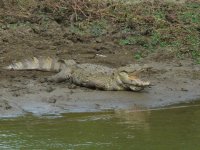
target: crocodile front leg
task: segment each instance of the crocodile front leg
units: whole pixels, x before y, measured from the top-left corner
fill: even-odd
[[[66,68],[62,70],[61,69],[61,73],[60,71],[59,73],[48,78],[47,79],[48,81],[53,82],[62,82],[70,79],[71,75],[71,69],[70,68]]]

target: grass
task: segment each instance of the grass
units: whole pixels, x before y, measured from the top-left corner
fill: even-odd
[[[200,0],[188,0],[183,3],[178,3],[170,1],[154,0],[156,1],[142,1],[135,3],[119,1],[106,0],[102,1],[98,0],[70,0],[66,1],[60,0],[53,0],[49,1],[47,0],[42,1],[36,0],[32,0],[28,1],[24,0],[17,0],[17,7],[27,14],[42,15],[47,17],[53,19],[63,26],[70,28],[70,31],[76,34],[81,35],[87,34],[96,37],[110,34],[112,30],[124,36],[118,37],[118,44],[124,47],[129,46],[135,46],[139,47],[139,52],[134,56],[137,60],[151,53],[154,53],[161,49],[167,49],[174,50],[175,57],[193,58],[196,63],[200,63],[200,10]]]
[[[137,52],[134,54],[134,58],[137,60],[139,60],[143,57],[141,52]]]
[[[99,20],[92,22],[90,25],[89,29],[90,31],[89,32],[94,36],[100,36],[106,33],[107,28],[106,27],[107,25],[108,27],[107,22],[106,20]]]

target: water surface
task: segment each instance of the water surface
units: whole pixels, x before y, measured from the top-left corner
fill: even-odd
[[[139,111],[135,112],[131,111],[120,111],[104,113],[89,113],[83,114],[81,113],[67,114],[62,117],[47,116],[43,117],[35,117],[30,115],[18,118],[10,119],[0,119],[0,149],[2,150],[6,149],[10,150],[23,149],[47,149],[52,150],[56,149],[63,150],[67,149],[72,150],[107,150],[105,149],[112,150],[163,150],[200,150],[200,107],[198,103],[194,104],[189,104],[185,107],[181,107],[177,106],[172,109],[151,110]]]

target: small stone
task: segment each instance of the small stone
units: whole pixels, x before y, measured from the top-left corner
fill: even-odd
[[[6,110],[8,110],[12,108],[13,107],[9,105],[7,101],[3,100],[1,101],[0,102],[0,108],[2,108]]]
[[[10,75],[10,78],[15,78],[15,76],[14,75]]]
[[[2,41],[7,43],[8,42],[10,41],[6,38],[3,38]]]
[[[19,92],[15,92],[11,95],[15,97],[19,97],[20,95],[20,93]]]
[[[40,83],[44,83],[48,80],[45,78],[40,78],[39,81]]]
[[[95,104],[95,109],[100,109],[101,105],[99,104]]]
[[[182,88],[181,87],[181,91],[188,91],[188,89]]]
[[[46,91],[50,93],[51,92],[55,90],[55,88],[51,87],[47,87]]]
[[[78,87],[76,85],[72,84],[71,84],[67,87],[70,89],[76,89]]]
[[[102,43],[102,39],[98,38],[94,41],[96,41],[96,43]]]
[[[52,97],[48,99],[48,102],[51,103],[56,103],[56,101],[57,101],[55,97]]]

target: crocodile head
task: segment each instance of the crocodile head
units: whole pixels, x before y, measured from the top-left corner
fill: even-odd
[[[130,66],[122,67],[118,70],[119,72],[118,71],[118,76],[120,80],[120,84],[125,88],[133,91],[138,91],[142,90],[146,87],[150,86],[150,82],[148,81],[142,81],[139,77],[138,79],[138,74],[140,74],[146,70],[150,68],[146,66],[140,67],[137,65],[133,65],[135,66]]]

